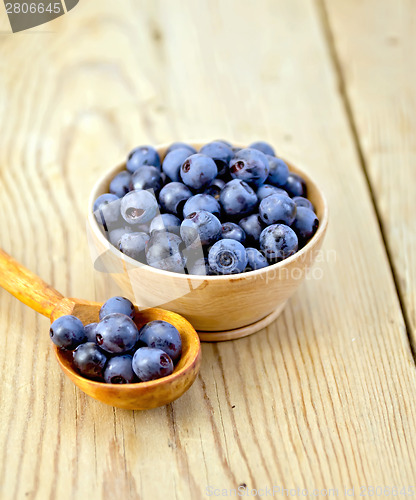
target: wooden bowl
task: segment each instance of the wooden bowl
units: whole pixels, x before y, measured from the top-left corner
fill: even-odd
[[[86,394],[106,404],[125,409],[144,410],[166,405],[177,399],[190,388],[196,377],[200,367],[201,359],[201,353],[199,337],[193,327],[186,319],[175,313],[155,308],[151,308],[136,313],[134,320],[139,329],[149,321],[158,320],[164,320],[174,325],[180,333],[182,342],[182,355],[172,374],[157,380],[146,382],[141,382],[129,384],[110,384],[94,381],[83,377],[76,372],[72,366],[70,356],[54,346],[55,354],[64,373]],[[98,321],[99,306],[97,306],[96,317],[88,320]]]
[[[142,307],[160,306],[166,309],[177,312],[187,318],[197,330],[201,340],[208,341],[219,341],[239,338],[255,332],[271,323],[282,311],[288,299],[292,296],[303,280],[307,270],[311,267],[322,244],[328,223],[328,209],[325,197],[313,180],[304,172],[287,161],[291,171],[300,174],[306,181],[309,198],[315,206],[320,223],[319,229],[310,242],[293,256],[281,262],[262,269],[236,275],[218,276],[199,276],[180,274],[161,270],[140,263],[126,256],[110,244],[103,234],[92,213],[93,201],[101,194],[108,192],[109,184],[114,175],[126,168],[124,164],[114,167],[101,177],[92,189],[89,205],[88,227],[92,253],[102,258],[106,268],[124,292],[127,297]],[[168,144],[156,148],[163,159],[166,152]],[[198,150],[202,143],[190,143]]]

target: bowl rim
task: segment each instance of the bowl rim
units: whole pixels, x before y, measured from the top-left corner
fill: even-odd
[[[93,213],[93,206],[97,196],[97,192],[101,187],[103,181],[113,173],[120,171],[126,167],[126,162],[121,163],[107,170],[95,183],[91,189],[88,204],[88,221],[91,229],[102,244],[118,258],[124,261],[131,266],[137,268],[146,268],[157,274],[173,277],[178,279],[189,280],[229,281],[249,279],[281,269],[295,261],[300,260],[325,233],[328,225],[329,215],[329,210],[326,197],[322,190],[310,175],[296,165],[281,156],[277,157],[282,159],[294,173],[301,175],[306,182],[307,186],[313,186],[314,190],[318,193],[321,199],[323,207],[323,211],[319,226],[317,231],[310,241],[300,250],[290,257],[279,262],[260,269],[236,274],[224,275],[200,275],[176,273],[172,271],[162,270],[140,262],[122,253],[107,240],[100,229]],[[199,150],[205,144],[212,141],[183,141]],[[153,146],[161,155],[161,151],[165,151],[173,142]],[[232,146],[244,148],[249,147],[234,142]]]
[[[147,381],[142,381],[125,384],[112,384],[87,378],[78,373],[71,365],[70,361],[63,356],[58,346],[53,344],[54,353],[61,368],[70,378],[78,380],[83,384],[87,383],[89,387],[105,388],[111,391],[116,387],[119,391],[129,392],[135,389],[139,389],[145,391],[156,388],[162,385],[170,384],[180,378],[195,366],[196,366],[201,358],[201,342],[198,334],[190,322],[183,316],[174,312],[159,308],[148,308],[142,311],[137,305],[136,315],[143,313],[149,314],[153,311],[169,312],[170,315],[175,317],[186,324],[186,331],[192,333],[186,337],[193,339],[190,343],[190,351],[193,345],[196,347],[196,355],[191,358],[186,364],[176,371],[174,370],[171,374],[155,380]]]

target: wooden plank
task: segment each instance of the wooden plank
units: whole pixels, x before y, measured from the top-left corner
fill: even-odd
[[[411,0],[400,0],[396,2],[370,0],[347,2],[337,0],[325,2],[331,32],[334,40],[335,56],[339,60],[341,76],[345,83],[346,94],[351,107],[353,123],[358,133],[359,143],[387,242],[391,260],[407,321],[410,336],[416,348],[416,262],[415,258],[416,240],[416,227],[413,220],[416,212],[416,149],[414,132],[416,127],[416,47],[414,34],[416,27],[416,3]]]
[[[0,182],[1,246],[63,293],[90,299],[101,298],[104,292],[95,282],[85,236],[86,201],[96,176],[118,161],[133,145],[187,138],[228,138],[244,142],[262,138],[270,140],[284,156],[302,164],[325,188],[331,208],[331,227],[314,279],[307,280],[277,322],[254,336],[233,342],[203,345],[203,368],[194,386],[183,398],[168,407],[146,412],[116,411],[87,398],[62,377],[48,345],[48,322],[2,292],[0,325],[4,341],[0,354],[2,373],[0,416],[0,497],[5,498],[164,498],[193,499],[206,497],[215,488],[269,488],[336,489],[339,497],[345,496],[343,487],[413,486],[415,465],[416,376],[401,312],[371,200],[361,171],[314,4],[307,0],[265,1],[256,9],[251,1],[147,1],[114,2],[82,2],[68,14],[41,29],[49,33],[1,36],[0,76],[1,114]],[[0,28],[9,29],[1,12]]]

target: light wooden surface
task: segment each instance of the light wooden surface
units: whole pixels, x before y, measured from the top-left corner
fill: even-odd
[[[411,141],[412,70],[406,45],[386,46],[384,39],[414,18],[414,2],[397,2],[397,11],[391,12],[396,2],[328,0],[327,5],[310,0],[136,1],[114,2],[93,0],[81,3],[67,15],[31,33],[9,35],[4,10],[0,8],[0,214],[0,246],[66,295],[99,300],[100,278],[94,275],[85,235],[86,206],[89,191],[97,177],[135,145],[187,138],[227,138],[242,142],[263,138],[271,141],[282,155],[304,166],[324,188],[331,208],[330,226],[316,277],[306,281],[277,321],[254,336],[227,343],[203,345],[203,366],[195,384],[181,399],[164,408],[143,412],[111,409],[84,396],[61,373],[48,342],[48,321],[0,291],[1,370],[0,399],[0,498],[91,498],[197,499],[207,497],[208,488],[267,488],[337,489],[337,497],[345,498],[344,487],[354,488],[358,497],[362,487],[415,487],[416,375],[401,305],[363,166],[370,180],[387,242],[404,242],[400,252],[391,252],[400,293],[409,318],[414,290],[410,209],[414,152]],[[384,68],[386,50],[398,51],[393,63],[400,77]],[[356,65],[368,65],[366,76],[353,77]],[[386,104],[381,92],[388,87],[392,105]],[[402,133],[394,124],[398,120],[410,130]],[[356,41],[358,21],[365,31]],[[401,97],[395,111],[394,95]],[[351,112],[357,132],[351,126]]]
[[[396,2],[383,2],[383,9],[376,0],[363,2],[335,2],[327,1],[328,15],[334,38],[334,56],[340,61],[345,90],[351,107],[353,124],[358,134],[358,142],[384,232],[396,281],[413,344],[416,349],[416,297],[415,293],[416,271],[416,225],[413,220],[416,213],[416,145],[415,141],[416,119],[416,6],[413,0],[400,0]]]

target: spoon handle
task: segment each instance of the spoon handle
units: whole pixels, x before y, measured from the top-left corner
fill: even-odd
[[[0,286],[6,290],[26,305],[45,316],[50,317],[53,310],[64,297],[57,291],[51,287],[40,278],[20,264],[0,248]]]

